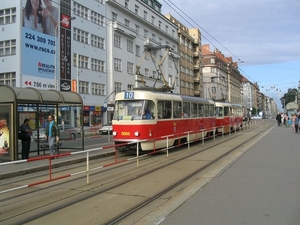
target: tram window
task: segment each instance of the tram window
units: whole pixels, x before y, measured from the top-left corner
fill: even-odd
[[[182,104],[181,102],[175,102],[174,100],[173,105],[173,118],[181,118]]]
[[[229,107],[226,107],[225,105],[224,110],[224,116],[229,116]]]
[[[219,117],[223,117],[224,115],[223,108],[221,107],[216,107],[216,116]]]
[[[182,114],[184,118],[189,118],[190,116],[190,103],[188,102],[183,102],[183,114]]]
[[[158,119],[166,119],[171,118],[171,109],[172,111],[171,105],[171,101],[158,101]]]
[[[215,115],[214,105],[209,105],[209,113],[210,117],[214,117]]]
[[[143,118],[141,119],[154,119],[156,114],[154,104],[154,102],[149,100],[145,100],[143,112],[144,112]]]
[[[209,117],[209,105],[205,104],[204,105],[204,115],[205,117]]]
[[[196,103],[192,103],[192,112],[191,116],[192,118],[197,117],[197,104]]]
[[[198,117],[204,117],[204,105],[202,104],[198,104]]]

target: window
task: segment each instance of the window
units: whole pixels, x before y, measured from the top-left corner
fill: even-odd
[[[129,0],[125,0],[125,8],[128,8],[129,6]]]
[[[154,34],[152,34],[152,40],[154,40],[155,42],[156,36],[155,34]]]
[[[166,24],[165,28],[165,32],[168,33],[168,26]]]
[[[104,66],[105,62],[97,59],[92,58],[91,61],[91,69],[95,71],[104,72]]]
[[[172,112],[172,102],[170,101],[158,101],[157,105],[158,115],[158,119],[167,119],[171,118]]]
[[[73,39],[75,40],[83,43],[88,44],[88,37],[89,33],[84,31],[77,28],[74,28],[73,35]]]
[[[120,48],[121,48],[121,36],[120,36],[116,34],[114,34],[114,46]]]
[[[160,20],[158,25],[159,29],[161,29],[162,22]]]
[[[104,27],[104,16],[101,16],[103,15],[96,13],[98,12],[91,11],[91,20],[92,22],[101,26]]]
[[[151,23],[154,24],[155,24],[155,17],[153,15],[151,18]]]
[[[135,5],[135,14],[137,14],[138,16],[139,12],[139,6]]]
[[[140,57],[140,46],[136,45],[136,56]]]
[[[113,12],[112,13],[112,20],[113,22],[117,21],[117,14]]]
[[[133,54],[133,41],[129,40],[127,40],[127,50],[128,52],[132,52]]]
[[[104,38],[102,38],[98,36],[92,34],[91,37],[91,45],[98,48],[103,49],[104,49],[104,43],[105,45],[104,41]]]
[[[215,64],[215,58],[210,58],[210,62],[211,64]]]
[[[149,77],[149,69],[145,68],[145,75],[143,76],[148,77]]]
[[[121,61],[122,63],[121,59],[115,58],[114,59],[114,70],[117,71],[121,71]]]
[[[144,30],[144,37],[147,38],[148,36],[148,31],[146,30]]]
[[[100,95],[104,96],[105,94],[105,86],[104,84],[96,83],[92,83],[92,95]]]
[[[130,21],[126,19],[124,19],[125,26],[128,27],[130,26]]]
[[[115,89],[116,93],[121,92],[122,88],[121,90],[122,84],[118,82],[115,82]]]
[[[102,4],[104,4],[103,1],[105,0],[95,0],[98,2]]]
[[[89,94],[89,82],[83,81],[79,81],[79,93],[85,94]]]
[[[2,25],[14,23],[16,22],[16,8],[14,7],[15,8],[4,9],[0,10],[0,25]]]
[[[82,5],[75,2],[74,3],[74,15],[84,18],[84,19],[88,19],[88,8],[87,8]]]
[[[136,35],[139,36],[139,27],[140,26],[136,25]]]
[[[79,57],[78,60],[79,64],[78,67],[83,68],[89,69],[88,68],[88,62],[89,58],[85,56],[81,55],[78,56]],[[77,56],[79,54],[74,53],[73,57],[74,61],[73,62],[74,66],[77,66]]]
[[[127,73],[129,74],[133,74],[133,66],[134,64],[130,62],[127,62]]]
[[[13,87],[16,87],[16,72],[9,72],[7,73],[0,73],[0,85],[5,85]]]
[[[16,40],[7,40],[3,41],[0,41],[0,57],[3,56],[16,55]]]
[[[147,20],[147,11],[144,11],[144,19]]]
[[[127,90],[130,91],[132,91],[134,87],[134,85],[132,85],[128,84],[127,86]]]

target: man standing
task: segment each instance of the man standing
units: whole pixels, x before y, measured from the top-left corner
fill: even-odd
[[[278,121],[278,126],[280,126],[281,122],[281,114],[279,111],[276,117],[277,123]]]
[[[45,130],[45,134],[48,141],[50,153],[51,157],[54,153],[59,154],[58,148],[56,153],[55,150],[56,152],[55,146],[55,142],[59,142],[59,130],[57,125],[55,121],[54,122],[55,117],[51,115],[49,116],[48,117],[48,122]]]
[[[20,131],[22,135],[22,140],[21,138],[22,146],[22,159],[28,159],[29,157],[30,148],[31,142],[31,137],[32,131],[29,125],[30,120],[27,117],[24,121],[24,122],[20,127]]]

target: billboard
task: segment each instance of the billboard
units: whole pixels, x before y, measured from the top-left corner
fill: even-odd
[[[55,89],[56,85],[61,85],[56,90],[65,91],[71,91],[71,21],[70,19],[71,9],[66,7],[66,5],[70,0],[53,1],[49,0],[22,0],[22,31],[21,35],[22,45],[22,83],[21,87],[31,87],[41,89]],[[60,62],[60,69],[59,69],[55,62]],[[60,10],[64,12],[64,14],[60,14]],[[63,10],[60,8],[64,6]]]

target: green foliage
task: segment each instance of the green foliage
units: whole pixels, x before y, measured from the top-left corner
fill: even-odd
[[[287,94],[286,92],[282,98],[280,98],[280,100],[282,104],[282,108],[286,108],[284,107],[290,102],[294,102],[297,98],[296,96],[298,95],[298,91],[295,87],[294,89],[290,88],[289,87]]]

